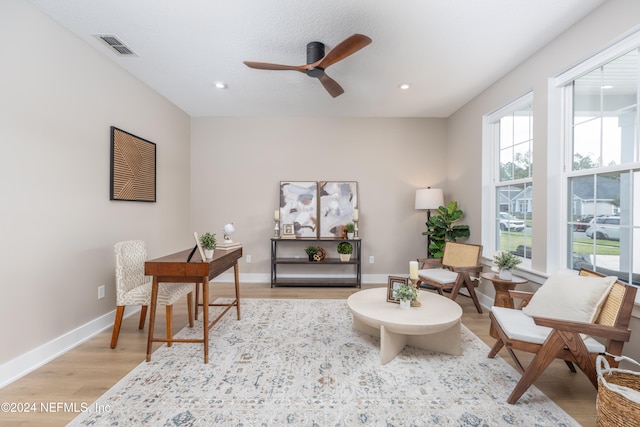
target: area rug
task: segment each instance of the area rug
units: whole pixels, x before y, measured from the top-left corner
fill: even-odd
[[[171,348],[164,346],[154,352],[149,363],[143,362],[69,424],[99,426],[345,426],[576,426],[580,425],[534,386],[515,405],[506,404],[506,400],[520,375],[501,358],[487,359],[489,348],[466,328],[462,328],[462,354],[458,357],[407,347],[387,365],[381,365],[379,358],[379,339],[354,330],[351,315],[344,300],[275,300],[243,299],[242,304],[242,320],[237,321],[234,309],[210,330],[209,364],[203,364],[202,344],[176,343]],[[179,337],[201,336],[202,325],[180,331]]]

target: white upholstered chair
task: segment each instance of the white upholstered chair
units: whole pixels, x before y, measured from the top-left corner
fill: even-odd
[[[116,277],[117,307],[111,343],[111,349],[116,347],[123,317],[125,306],[142,306],[139,324],[139,328],[143,329],[145,323],[147,308],[150,303],[152,283],[150,277],[144,275],[144,265],[147,258],[147,253],[144,241],[140,240],[121,241],[115,245],[116,263]],[[187,294],[189,325],[193,328],[193,311],[192,292],[194,288],[193,284],[160,283],[158,291],[157,304],[166,306],[166,330],[168,339],[172,338],[172,305]]]
[[[594,387],[598,387],[596,368],[596,356],[606,353],[611,367],[618,367],[617,363],[610,355],[621,355],[624,343],[630,340],[629,325],[637,289],[619,281],[614,277],[605,277],[601,274],[583,269],[578,274],[568,271],[562,271],[554,274],[534,293],[518,291],[508,291],[512,297],[524,301],[518,309],[493,307],[489,317],[498,335],[498,339],[487,357],[494,358],[502,348],[506,348],[522,376],[506,402],[514,404],[543,372],[554,359],[564,360],[572,371],[576,373],[575,364],[587,375]],[[513,350],[535,353],[534,358],[525,369]]]
[[[424,284],[434,287],[441,296],[444,290],[451,291],[450,299],[455,300],[461,288],[465,287],[473,301],[478,312],[482,314],[482,309],[474,289],[478,282],[478,277],[484,268],[479,262],[482,251],[481,245],[450,242],[446,242],[442,259],[424,258],[419,260],[418,285]]]

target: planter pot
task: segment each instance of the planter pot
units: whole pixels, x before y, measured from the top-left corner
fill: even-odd
[[[349,233],[348,231],[347,236],[348,239],[352,239],[354,238],[354,234],[353,232]]]
[[[502,280],[512,280],[512,271],[508,269],[501,269],[499,272],[499,278]]]
[[[208,260],[209,259],[213,258],[214,252],[214,250],[212,249],[206,249],[204,250],[205,256]]]
[[[411,300],[400,300],[400,309],[401,309],[405,310],[410,309],[411,305]]]
[[[309,261],[313,261],[311,262],[315,261],[314,259],[314,255],[316,254],[312,254],[308,255],[308,257]]]
[[[349,261],[351,257],[351,254],[339,254],[340,256],[340,260],[344,262]]]

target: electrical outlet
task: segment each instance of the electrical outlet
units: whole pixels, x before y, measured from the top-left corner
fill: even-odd
[[[374,264],[374,256],[369,256],[369,262],[370,264]]]
[[[104,298],[105,296],[105,287],[104,285],[100,285],[98,288],[98,298],[99,300]]]
[[[250,255],[246,255],[246,263],[251,263],[252,261],[252,256]]]

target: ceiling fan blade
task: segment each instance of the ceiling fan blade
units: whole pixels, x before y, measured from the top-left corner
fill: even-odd
[[[373,41],[368,37],[361,34],[354,34],[341,42],[332,49],[319,61],[314,65],[321,68],[326,68],[331,65],[346,58],[371,43]]]
[[[332,97],[336,97],[344,93],[344,89],[334,80],[325,74],[318,78],[322,84]]]
[[[308,67],[307,65],[297,66],[285,65],[268,63],[248,61],[243,61],[244,64],[251,68],[265,70],[292,70],[296,71],[305,72]]]

